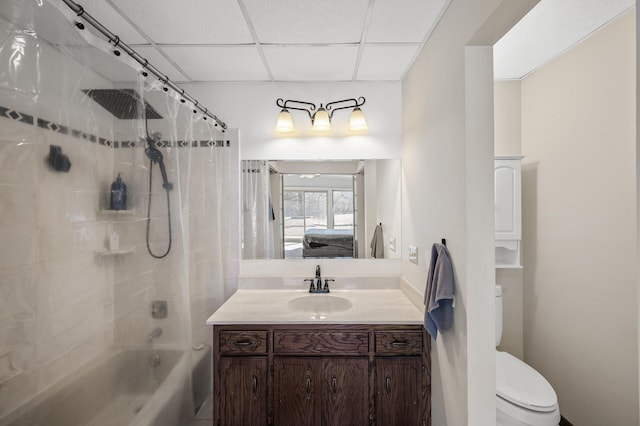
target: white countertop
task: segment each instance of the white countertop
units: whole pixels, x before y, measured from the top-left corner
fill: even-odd
[[[226,301],[207,321],[207,325],[240,324],[409,324],[423,324],[423,314],[399,288],[389,289],[333,290],[328,294],[311,294],[304,290],[281,290],[273,289],[263,290],[247,289],[239,290]],[[289,302],[302,297],[306,299]],[[333,306],[329,300],[338,303]],[[340,299],[327,299],[327,296]],[[351,307],[345,310],[350,303]]]

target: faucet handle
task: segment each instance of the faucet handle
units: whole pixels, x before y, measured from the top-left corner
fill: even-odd
[[[315,290],[314,279],[304,279],[305,282],[308,281],[310,282],[309,292],[310,290],[310,292],[314,290]]]
[[[326,278],[325,280],[324,278],[324,290],[330,291],[329,290],[328,282],[330,281],[333,282],[336,280],[334,279],[330,279]]]

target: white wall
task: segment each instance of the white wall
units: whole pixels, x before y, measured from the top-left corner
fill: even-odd
[[[494,92],[495,104],[494,108],[495,138],[494,152],[496,156],[501,155],[521,155],[521,80],[514,81],[497,81],[494,86]],[[501,285],[503,289],[503,330],[501,344],[498,349],[509,353],[521,359],[524,357],[523,340],[523,269],[496,269],[496,283]]]
[[[445,236],[453,261],[456,278],[457,294],[453,328],[433,342],[432,357],[432,381],[433,425],[486,425],[495,423],[495,369],[493,313],[493,287],[495,275],[493,268],[493,100],[492,56],[490,46],[536,2],[453,0],[443,18],[403,83],[403,240],[405,245],[412,244],[419,246],[419,265],[403,262],[403,276],[416,288],[423,292],[430,245]],[[472,38],[478,47],[466,48]]]
[[[638,424],[638,389],[636,237],[636,119],[635,18],[632,10],[524,80],[522,86],[523,224],[524,282],[524,359],[549,379],[557,392],[562,413],[571,423],[579,425]]]
[[[241,129],[241,159],[355,159],[378,158],[400,158],[401,132],[401,103],[400,82],[351,83],[315,82],[310,83],[204,83],[183,85],[186,91],[193,94],[214,113],[231,127]],[[277,116],[281,109],[276,106],[276,99],[281,98],[312,102],[317,104],[355,97],[365,96],[366,102],[362,109],[368,122],[369,130],[363,134],[350,135],[347,130],[350,113],[348,109],[335,112],[332,122],[333,130],[326,135],[312,134],[310,121],[306,113],[299,111],[291,111],[296,131],[292,136],[277,135],[274,130]]]

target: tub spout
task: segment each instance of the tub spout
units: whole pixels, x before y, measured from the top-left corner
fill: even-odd
[[[163,333],[163,332],[162,328],[158,327],[156,327],[147,337],[147,342],[149,342],[149,343],[153,341],[153,339],[160,337]]]

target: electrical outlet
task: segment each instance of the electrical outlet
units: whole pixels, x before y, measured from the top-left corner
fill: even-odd
[[[418,264],[418,248],[419,247],[410,245],[409,248],[409,261],[413,263]]]

